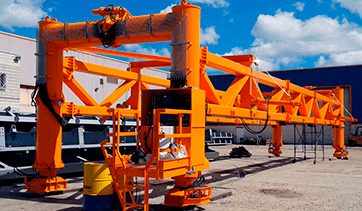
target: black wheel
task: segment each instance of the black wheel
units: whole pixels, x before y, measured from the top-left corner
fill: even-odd
[[[292,159],[292,163],[296,163],[296,159]]]
[[[316,160],[314,160],[313,162],[314,166],[316,164]]]

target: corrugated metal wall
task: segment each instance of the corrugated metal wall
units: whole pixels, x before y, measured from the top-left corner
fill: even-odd
[[[36,44],[35,40],[6,33],[0,31],[0,51],[10,52],[21,56],[20,80],[20,84],[35,85],[35,77],[34,79],[36,64],[36,58],[34,54],[36,49]]]
[[[0,51],[0,108],[1,111],[10,106],[14,110],[19,111],[19,102],[20,88],[19,84],[20,74],[20,61],[16,60],[16,54],[9,53]]]

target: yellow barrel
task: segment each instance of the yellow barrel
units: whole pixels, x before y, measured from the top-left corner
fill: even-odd
[[[95,196],[101,196],[112,195],[113,193],[113,184],[109,169],[105,163],[84,163],[84,180],[83,193],[84,195]]]

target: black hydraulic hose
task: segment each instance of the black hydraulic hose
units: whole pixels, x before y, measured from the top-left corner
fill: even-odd
[[[146,147],[148,151],[152,152],[152,149],[149,147],[147,142],[148,138],[149,135],[153,126],[151,125],[149,128],[148,132],[147,133],[144,138],[145,146]],[[152,147],[152,143],[151,141],[151,145]]]
[[[254,134],[259,134],[263,132],[266,128],[268,124],[269,118],[269,99],[267,96],[266,101],[267,117],[265,123],[263,127],[260,131],[255,131],[250,128],[246,123],[244,119],[241,120],[243,120],[243,124],[245,128],[249,133]]]
[[[68,121],[64,118],[63,118],[55,111],[50,99],[47,91],[46,84],[42,85],[37,85],[39,90],[38,92],[41,100],[42,102],[53,115],[59,123],[60,125],[64,126],[68,124]]]
[[[118,21],[114,21],[116,22],[106,31],[103,31],[102,26],[98,23],[94,24],[94,35],[98,38],[99,38],[102,44],[105,48],[108,48],[113,45],[116,37],[120,35],[119,34],[118,32],[120,31]]]

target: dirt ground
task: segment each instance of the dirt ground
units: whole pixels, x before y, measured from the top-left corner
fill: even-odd
[[[279,157],[273,157],[268,155],[266,146],[245,146],[248,151],[252,153],[251,158],[228,158],[229,153],[233,147],[237,147],[241,145],[230,145],[228,146],[217,146],[211,148],[220,152],[220,158],[210,161],[210,169],[203,172],[207,183],[213,187],[213,196],[226,194],[231,196],[216,200],[211,203],[193,208],[193,210],[210,210],[214,211],[239,210],[362,210],[362,148],[349,148],[350,154],[349,160],[339,160],[333,157],[333,150],[331,146],[326,146],[324,162],[322,158],[322,152],[317,153],[317,161],[314,165],[314,153],[307,154],[307,160],[302,159],[305,155],[298,153],[296,163],[291,162],[294,158],[293,146],[282,146],[283,155]],[[69,177],[68,189],[63,194],[42,196],[36,196],[26,193],[25,187],[22,183],[0,184],[0,210],[82,210],[83,197],[82,192],[82,177],[78,176]],[[175,210],[171,208],[162,206],[163,200],[163,194],[173,187],[172,180],[163,180],[159,181],[151,180],[150,193],[150,210]],[[238,177],[239,171],[246,175],[242,178]],[[142,192],[138,193],[142,196]]]

